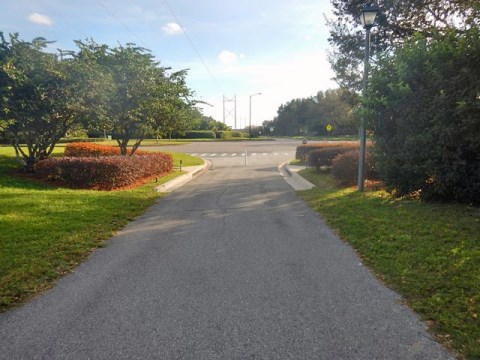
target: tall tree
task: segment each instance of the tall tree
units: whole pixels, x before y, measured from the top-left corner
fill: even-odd
[[[411,1],[401,0],[397,1],[387,0],[378,0],[380,11],[377,17],[378,26],[372,28],[371,48],[373,62],[380,53],[391,51],[415,33],[420,33],[427,38],[431,38],[434,34],[447,32],[453,29],[463,32],[472,27],[478,27],[480,23],[480,3],[476,0],[427,0]],[[363,59],[364,38],[365,34],[357,19],[362,8],[366,2],[358,0],[331,0],[334,18],[327,21],[330,31],[329,41],[333,48],[330,55],[330,61],[335,72],[337,82],[343,87],[359,90],[361,83],[361,63]]]
[[[133,153],[147,135],[153,133],[153,118],[151,117],[150,106],[157,87],[160,82],[158,77],[162,77],[166,69],[156,66],[158,65],[149,51],[133,44],[124,45],[111,49],[105,54],[105,58],[99,58],[100,62],[112,78],[112,86],[109,92],[105,108],[104,124],[113,134],[121,150],[121,155],[128,155],[127,147],[130,140],[135,139]]]
[[[285,104],[281,105],[278,110],[278,114],[272,122],[267,122],[268,127],[273,126],[276,134],[289,136],[296,135],[317,134],[322,135],[328,133],[326,129],[327,125],[333,126],[333,134],[343,135],[355,133],[357,127],[354,119],[352,115],[352,109],[358,104],[358,95],[345,89],[331,89],[324,92],[321,91],[314,97],[294,99]]]
[[[190,128],[194,124],[194,119],[201,116],[195,108],[196,101],[192,99],[193,93],[186,85],[186,69],[168,74],[159,73],[157,84],[154,90],[153,102],[150,106],[150,113],[153,120],[153,127],[155,133],[171,138],[172,133],[176,132],[182,133]]]

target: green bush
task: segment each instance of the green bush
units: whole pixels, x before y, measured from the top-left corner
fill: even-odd
[[[357,184],[358,180],[359,156],[359,150],[351,150],[338,155],[332,160],[332,165],[331,172],[339,184],[343,186],[351,186]],[[377,176],[374,170],[373,161],[367,150],[365,158],[365,179],[376,180]]]
[[[238,131],[220,131],[218,132],[217,133],[217,138],[225,139],[234,138],[241,138],[243,137],[243,133]]]
[[[188,131],[180,138],[191,139],[215,139],[215,134],[213,131],[205,130],[202,130],[198,131]]]
[[[451,33],[431,39],[417,35],[407,42],[393,54],[389,54],[379,62],[372,74],[369,95],[366,104],[370,109],[371,123],[376,141],[375,160],[379,174],[389,190],[399,195],[418,194],[423,198],[480,203],[480,66],[480,29],[473,27],[464,33]]]
[[[71,138],[62,138],[57,142],[60,143],[69,143],[88,142],[102,142],[107,140],[104,138],[91,138],[77,137],[73,137]]]

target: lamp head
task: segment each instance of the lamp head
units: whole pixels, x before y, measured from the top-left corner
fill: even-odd
[[[373,4],[366,4],[363,8],[359,16],[360,22],[364,28],[369,29],[373,26],[376,16],[379,11],[379,9],[377,5]]]

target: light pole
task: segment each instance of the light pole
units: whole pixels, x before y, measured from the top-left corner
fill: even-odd
[[[370,31],[372,27],[379,9],[376,5],[368,4],[364,6],[360,15],[360,21],[362,25],[366,30],[365,47],[364,63],[363,86],[362,96],[365,100],[367,94],[368,78],[369,63]],[[366,145],[365,116],[366,115],[362,115],[359,134],[360,146],[359,161],[358,184],[358,191],[363,193],[364,187],[365,161]]]
[[[250,141],[252,136],[251,129],[252,111],[252,97],[257,95],[261,95],[261,93],[256,93],[249,96],[249,139]]]

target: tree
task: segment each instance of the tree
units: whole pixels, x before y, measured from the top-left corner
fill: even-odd
[[[98,60],[103,69],[112,79],[112,85],[107,96],[102,124],[113,134],[124,156],[128,154],[127,146],[131,139],[136,139],[130,154],[133,154],[145,137],[153,132],[154,121],[151,115],[150,105],[154,102],[154,95],[158,86],[162,86],[165,69],[158,66],[149,51],[133,44],[124,45],[106,51]]]
[[[332,125],[334,134],[342,135],[355,133],[357,127],[354,119],[352,115],[352,109],[358,104],[358,95],[345,89],[331,89],[324,92],[320,91],[315,97],[304,98],[300,99],[293,99],[286,104],[279,107],[277,116],[273,121],[268,123],[268,127],[274,126],[276,134],[283,135],[297,135],[318,134],[322,135],[328,133],[326,129],[327,125]]]
[[[155,133],[164,136],[168,136],[170,140],[173,132],[182,133],[192,127],[194,120],[199,118],[202,115],[195,109],[196,101],[192,99],[193,93],[186,85],[186,70],[181,70],[167,75],[159,76],[157,85],[154,90],[155,94],[153,98],[154,102],[150,107],[152,117],[154,121],[154,129]]]
[[[2,95],[0,99],[0,121],[7,136],[15,149],[17,156],[22,157],[25,164],[24,171],[33,172],[35,163],[39,160],[49,156],[60,139],[86,112],[89,107],[86,87],[93,95],[95,86],[87,86],[76,61],[72,59],[64,59],[58,54],[53,54],[43,51],[49,42],[41,37],[28,42],[19,39],[19,34],[10,34],[10,42],[0,33],[0,91]]]
[[[444,33],[455,30],[461,33],[469,29],[480,25],[480,6],[477,0],[439,0],[401,1],[379,0],[380,13],[376,16],[378,25],[372,29],[371,47],[372,59],[375,63],[378,54],[392,51],[415,33],[419,33],[430,39],[435,34]],[[361,8],[365,5],[365,1],[355,0],[331,0],[334,18],[327,21],[330,31],[329,41],[333,48],[330,55],[330,60],[332,67],[336,74],[336,79],[340,86],[357,90],[361,88],[362,63],[364,54],[363,49],[365,44],[364,33],[357,21]]]

